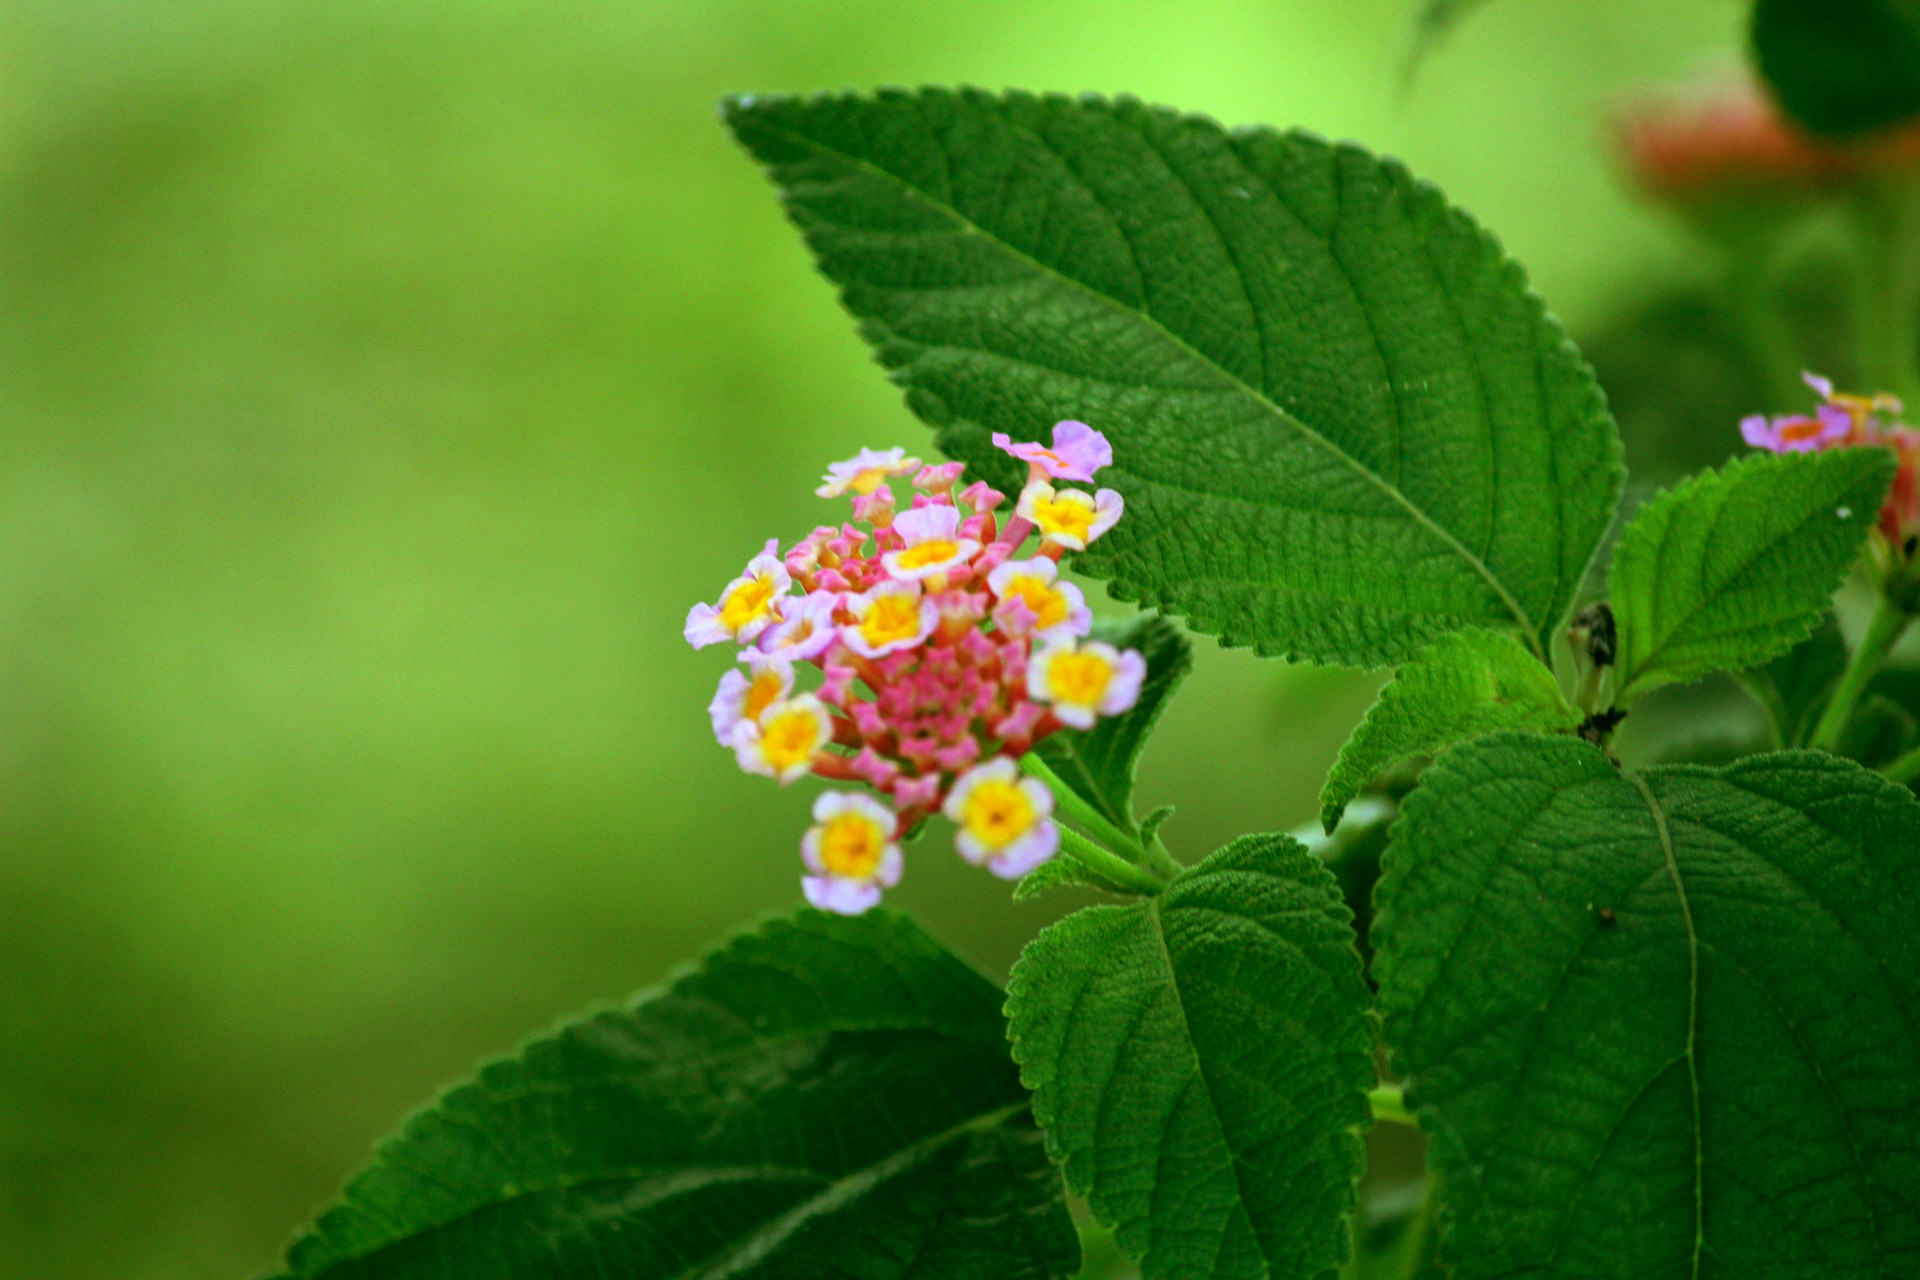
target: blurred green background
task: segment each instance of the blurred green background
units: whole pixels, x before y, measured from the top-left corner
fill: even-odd
[[[715,123],[722,92],[937,82],[1134,93],[1226,119],[1303,125],[1400,155],[1499,232],[1577,334],[1597,334],[1706,272],[1698,246],[1623,191],[1605,149],[1600,109],[1622,91],[1735,54],[1739,4],[1505,0],[1461,28],[1403,97],[1396,80],[1412,27],[1411,0],[689,0],[574,3],[11,0],[0,8],[0,1277],[239,1277],[259,1271],[380,1135],[441,1084],[567,1011],[648,985],[730,925],[797,900],[797,842],[812,789],[744,777],[710,738],[704,707],[724,661],[680,642],[686,606],[713,593],[767,535],[792,539],[822,515],[810,491],[826,461],[865,445],[928,443],[873,366],[755,172]],[[1198,671],[1147,761],[1144,799],[1181,805],[1168,839],[1190,857],[1239,831],[1298,824],[1374,678],[1264,664],[1203,642]],[[958,864],[939,836],[917,847],[896,900],[998,976],[1056,906],[1010,906],[1004,886]],[[1672,355],[1619,362],[1629,381]],[[1677,424],[1718,442],[1729,423]]]

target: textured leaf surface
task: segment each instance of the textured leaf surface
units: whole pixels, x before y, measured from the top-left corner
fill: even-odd
[[[1843,135],[1875,129],[1920,113],[1920,0],[1757,0],[1753,21],[1753,42],[1758,65],[1788,114],[1815,133]]]
[[[292,1276],[410,1280],[620,1280],[661,1277],[1044,1277],[1070,1274],[1078,1266],[1078,1246],[1006,1046],[998,990],[903,918],[878,911],[854,920],[806,912],[735,939],[665,991],[573,1024],[490,1066],[412,1120],[289,1254]]]
[[[1753,455],[1691,478],[1647,503],[1628,524],[1613,555],[1610,591],[1619,634],[1618,699],[1626,702],[1667,683],[1690,681],[1719,670],[1744,671],[1788,651],[1816,628],[1849,564],[1858,553],[1893,475],[1890,450],[1858,449],[1813,454]]]
[[[1632,776],[1579,740],[1502,735],[1455,749],[1428,771],[1394,830],[1373,937],[1386,1033],[1446,1180],[1453,1218],[1447,1241],[1458,1279],[1715,1277],[1891,1280],[1920,1274],[1920,826],[1920,802],[1876,775],[1826,753],[1788,752],[1752,757],[1723,769],[1676,765]]]
[[[1008,1009],[1016,1054],[1055,1159],[1147,1277],[1330,1277],[1346,1254],[1347,1226],[1363,1157],[1357,1130],[1370,1118],[1364,1092],[1374,1083],[1367,1001],[1349,914],[1330,874],[1317,858],[1287,836],[1245,836],[1194,867],[1158,898],[1136,904],[1087,908],[1044,932],[1024,953],[1010,982]]]
[[[740,98],[727,104],[728,123],[770,171],[825,271],[942,448],[1005,488],[1022,474],[988,442],[992,431],[1041,440],[1057,418],[1084,419],[1111,437],[1116,463],[1099,478],[1126,496],[1126,518],[1074,562],[1122,598],[1187,617],[1196,630],[1268,653],[1374,666],[1403,660],[1433,635],[1474,624],[1520,630],[1541,644],[1572,598],[1613,509],[1620,481],[1618,437],[1590,371],[1490,236],[1397,164],[1300,133],[1238,130],[1135,102],[929,90],[862,96]]]
[[[1051,769],[1098,812],[1125,831],[1138,832],[1131,805],[1137,761],[1152,730],[1192,665],[1192,648],[1177,626],[1161,618],[1149,616],[1122,623],[1096,623],[1093,635],[1123,649],[1138,649],[1146,660],[1147,673],[1134,708],[1118,716],[1101,720],[1089,731],[1063,731],[1042,741],[1037,750]]]
[[[1473,629],[1437,639],[1398,671],[1342,750],[1321,792],[1323,828],[1332,833],[1348,803],[1383,769],[1409,757],[1436,754],[1445,747],[1474,736],[1506,730],[1554,730],[1578,726],[1583,716],[1566,701],[1552,673],[1509,635]]]

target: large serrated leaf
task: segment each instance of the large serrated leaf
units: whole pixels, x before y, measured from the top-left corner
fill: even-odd
[[[902,917],[879,911],[853,920],[806,911],[735,939],[664,991],[572,1024],[482,1071],[410,1121],[290,1252],[289,1275],[329,1280],[583,1280],[587,1277],[1057,1277],[1078,1268],[1078,1245],[1005,1043],[1000,992]]]
[[[770,171],[825,272],[943,448],[1006,488],[1021,475],[988,434],[1041,439],[1057,418],[1084,419],[1111,437],[1116,463],[1099,478],[1126,496],[1126,518],[1074,562],[1120,597],[1186,616],[1193,629],[1264,652],[1370,666],[1402,661],[1432,636],[1473,624],[1520,631],[1543,652],[1612,514],[1621,478],[1618,438],[1590,371],[1490,236],[1396,163],[1299,133],[1240,130],[1134,102],[931,89],[809,98],[748,97],[727,104],[727,122]]]
[[[1564,697],[1552,673],[1509,635],[1475,629],[1439,638],[1399,669],[1342,750],[1321,791],[1322,827],[1331,834],[1348,803],[1381,771],[1404,758],[1433,754],[1463,739],[1504,730],[1554,730],[1576,727],[1583,717]]]
[[[1187,872],[1158,898],[1132,905],[1087,908],[1044,932],[1024,952],[1009,985],[1010,1034],[1052,1153],[1148,1280],[1249,1277],[1271,1280],[1330,1276],[1347,1254],[1347,1224],[1364,1155],[1356,1131],[1369,1120],[1365,1092],[1374,1083],[1367,1001],[1349,914],[1325,865],[1288,836],[1244,836]]]
[[[1787,113],[1808,129],[1819,134],[1848,135],[1877,129],[1920,113],[1920,0],[1758,0],[1753,9],[1752,38],[1757,63]]]
[[[1690,681],[1717,671],[1745,671],[1790,650],[1818,626],[1846,569],[1858,554],[1892,478],[1894,458],[1888,449],[1849,449],[1816,454],[1754,454],[1689,479],[1642,506],[1622,534],[1611,561],[1610,596],[1618,630],[1618,700],[1626,703],[1665,684]]]
[[[1042,741],[1036,749],[1054,773],[1105,818],[1128,833],[1139,832],[1131,804],[1137,762],[1151,732],[1192,665],[1192,647],[1177,626],[1161,618],[1149,616],[1122,623],[1098,623],[1093,636],[1121,648],[1141,651],[1147,671],[1134,707],[1117,716],[1102,719],[1089,731],[1063,731]]]
[[[1503,735],[1457,748],[1428,771],[1393,831],[1373,934],[1385,1032],[1442,1172],[1452,1215],[1446,1248],[1459,1279],[1622,1280],[1700,1276],[1888,1280],[1920,1274],[1920,834],[1920,802],[1875,774],[1826,753],[1783,751],[1719,769],[1676,765],[1633,776],[1581,740]]]

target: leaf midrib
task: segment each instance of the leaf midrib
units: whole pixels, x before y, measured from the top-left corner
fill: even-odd
[[[1696,1050],[1699,1007],[1700,944],[1686,887],[1677,861],[1664,807],[1638,773],[1624,772],[1624,776],[1640,794],[1653,819],[1669,875],[1673,882],[1686,931],[1689,971],[1687,1031],[1684,1053],[1689,1079],[1693,1137],[1694,1224],[1695,1230],[1690,1273],[1692,1280],[1698,1280],[1704,1251],[1704,1141],[1698,1059]]]
[[[1027,1110],[1031,1100],[1022,1100],[964,1120],[832,1181],[802,1202],[755,1227],[746,1238],[718,1258],[704,1259],[677,1273],[673,1280],[720,1280],[760,1261],[814,1217],[834,1211],[893,1176],[904,1174],[966,1133],[993,1128]],[[417,1232],[385,1242],[367,1251],[334,1257],[319,1271],[289,1274],[323,1277],[340,1265],[370,1260],[393,1248],[454,1229],[480,1215],[537,1196],[684,1171],[648,1166],[601,1172],[594,1175],[518,1187],[514,1193],[491,1199]],[[712,1172],[776,1177],[821,1179],[819,1172],[776,1165],[712,1166]]]
[[[1152,898],[1145,905],[1150,914],[1153,934],[1167,969],[1168,983],[1194,1063],[1194,1071],[1207,1097],[1208,1109],[1234,1178],[1237,1210],[1251,1228],[1250,1200],[1239,1158],[1227,1136],[1225,1123],[1194,1037],[1178,975],[1166,938],[1163,895]],[[1264,1274],[1271,1277],[1274,1268],[1266,1255],[1264,1244],[1256,1230],[1254,1243],[1260,1254]],[[1227,1226],[1223,1224],[1220,1242],[1215,1247],[1216,1261],[1225,1244]]]
[[[1531,616],[1484,561],[1414,502],[1403,491],[1309,425],[1283,409],[1266,394],[1204,354],[1147,311],[1136,309],[1054,268],[985,229],[940,198],[909,181],[866,160],[761,119],[759,126],[801,147],[835,159],[896,186],[950,216],[963,231],[985,237],[1002,250],[1048,278],[1150,326],[1168,342],[1248,396],[1281,423],[1286,424],[1384,493],[1419,525],[1449,548],[1490,586],[1526,636],[1531,647],[1538,653],[1539,642]],[[1112,213],[1072,167],[1039,136],[1002,118],[1004,126],[1025,136],[1055,158],[1101,208]],[[1242,162],[1247,180],[1260,185],[1277,204],[1287,206],[1269,185]],[[1245,276],[1234,259],[1233,271],[1243,291],[1246,287]],[[1231,496],[1188,488],[1210,498]],[[1123,230],[1118,232],[1132,254],[1132,243]],[[944,166],[946,150],[936,145]],[[1389,377],[1388,394],[1395,394]]]

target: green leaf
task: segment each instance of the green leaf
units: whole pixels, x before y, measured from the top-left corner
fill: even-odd
[[[1740,675],[1740,681],[1768,713],[1781,746],[1803,746],[1847,665],[1848,649],[1836,620],[1830,612],[1810,636],[1777,658]]]
[[[1787,113],[1813,133],[1845,136],[1879,128],[1920,113],[1920,3],[1915,0],[1759,0],[1754,9],[1752,37],[1756,62]]]
[[[1879,693],[1869,692],[1860,701],[1836,745],[1838,753],[1872,768],[1880,768],[1906,752],[1920,735],[1920,721],[1893,700]]]
[[[338,1280],[466,1280],[479,1276],[534,1280],[608,1276],[751,1277],[825,1276],[1056,1277],[1077,1269],[1077,1241],[1005,1045],[1000,992],[904,918],[878,911],[853,920],[806,911],[734,939],[663,991],[571,1024],[481,1071],[407,1124],[290,1253],[290,1275]]]
[[[1152,730],[1192,665],[1192,648],[1177,626],[1159,617],[1145,616],[1123,623],[1097,622],[1093,635],[1122,649],[1138,649],[1146,660],[1146,675],[1134,708],[1118,716],[1100,720],[1091,731],[1063,731],[1041,741],[1036,750],[1056,775],[1109,821],[1128,833],[1139,833],[1132,810],[1132,794],[1138,758]]]
[[[1610,590],[1619,638],[1617,701],[1624,704],[1664,684],[1690,681],[1720,670],[1744,671],[1786,652],[1812,632],[1831,605],[1831,595],[1860,549],[1891,480],[1895,460],[1887,449],[1847,449],[1821,453],[1751,455],[1689,479],[1649,501],[1628,524],[1613,555]]]
[[[1343,748],[1321,792],[1322,824],[1331,834],[1349,802],[1382,770],[1409,757],[1435,754],[1457,741],[1503,730],[1555,730],[1578,726],[1583,716],[1566,701],[1552,673],[1510,635],[1474,629],[1439,638],[1401,667]]]
[[[1328,662],[1380,665],[1402,661],[1433,636],[1473,624],[1520,631],[1541,649],[1574,595],[1613,510],[1621,478],[1618,437],[1591,372],[1489,234],[1394,162],[1297,132],[1237,130],[1134,101],[931,89],[806,98],[746,96],[726,104],[728,124],[770,172],[813,250],[916,413],[938,429],[940,446],[1004,489],[1025,474],[988,441],[991,431],[1042,440],[1058,418],[1086,420],[1111,438],[1116,463],[1099,477],[1127,500],[1121,522],[1074,562],[1120,597],[1172,614],[1227,644]]]
[[[1015,1051],[1053,1155],[1146,1278],[1318,1277],[1341,1265],[1364,1152],[1356,1131],[1370,1120],[1365,1094],[1375,1081],[1367,990],[1354,949],[1351,917],[1327,868],[1295,841],[1279,834],[1242,837],[1187,872],[1158,898],[1129,905],[1087,908],[1045,931],[1029,946],[1013,972],[1007,1005]]]
[[[1699,1276],[1893,1279],[1920,1274],[1920,831],[1920,802],[1871,772],[1824,752],[1774,752],[1721,768],[1672,765],[1635,776],[1580,740],[1504,735],[1457,748],[1429,770],[1393,832],[1373,935],[1384,1028],[1443,1177],[1452,1214],[1446,1249],[1458,1279],[1615,1280]]]

